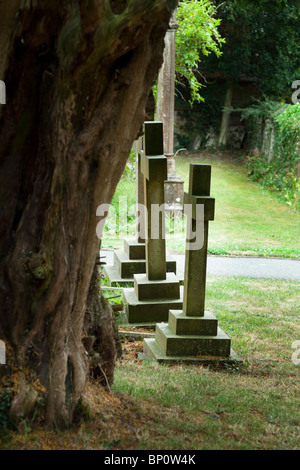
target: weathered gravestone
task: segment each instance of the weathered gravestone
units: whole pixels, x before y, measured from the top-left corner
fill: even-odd
[[[206,267],[207,259],[208,225],[210,220],[214,220],[214,209],[215,201],[210,195],[211,168],[209,165],[194,164],[190,165],[190,180],[189,193],[185,193],[184,200],[185,208],[191,209],[188,215],[187,230],[183,306],[181,310],[170,309],[167,323],[157,323],[155,338],[148,338],[144,340],[144,356],[162,362],[195,362],[208,363],[216,361],[226,361],[232,359],[236,361],[237,357],[231,349],[231,340],[218,326],[218,319],[210,312],[205,310]],[[199,225],[203,235],[197,240],[199,236]],[[201,220],[197,220],[201,214]],[[205,210],[200,211],[200,207]],[[194,233],[196,236],[193,241]]]
[[[168,309],[173,308],[181,308],[182,302],[180,283],[174,272],[167,272],[165,230],[165,214],[164,183],[167,177],[167,159],[163,153],[163,127],[162,122],[144,122],[144,150],[141,154],[141,170],[144,176],[144,189],[146,212],[145,224],[146,252],[146,269],[144,274],[134,274],[134,288],[124,289],[123,294],[127,318],[129,323],[150,323],[160,321],[166,321],[168,317]]]
[[[103,267],[103,273],[107,276],[110,286],[128,286],[133,285],[133,278],[134,274],[142,273],[146,273],[146,257],[145,238],[144,183],[144,176],[142,171],[143,151],[143,136],[136,141],[136,204],[135,209],[136,231],[136,235],[135,239],[124,239],[124,249],[114,250],[114,260],[113,265],[108,265]],[[166,262],[166,271],[176,273],[176,261],[169,257]]]

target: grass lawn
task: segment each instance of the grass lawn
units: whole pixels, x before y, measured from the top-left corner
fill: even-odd
[[[246,169],[240,161],[230,158],[206,154],[195,156],[181,155],[176,157],[176,172],[184,180],[186,192],[188,188],[189,163],[209,163],[212,167],[212,181],[211,194],[216,200],[216,207],[215,220],[210,223],[209,234],[209,252],[213,254],[265,256],[274,256],[296,258],[300,258],[300,214],[278,199],[276,195],[269,192],[247,178]],[[123,178],[118,186],[114,201],[121,197],[128,197],[128,206],[133,205],[135,198],[135,184],[133,179]],[[172,234],[167,240],[167,247],[169,251],[185,252],[184,233],[181,240],[172,239]],[[117,239],[113,239],[107,230],[103,242],[102,247],[119,247],[123,245],[122,236]],[[134,235],[134,219],[128,228],[130,236]]]
[[[151,421],[152,431],[138,441],[138,448],[157,449],[300,449],[300,399],[299,392],[300,364],[294,364],[292,360],[295,345],[300,349],[294,342],[300,339],[299,301],[300,288],[298,283],[240,278],[225,279],[208,277],[206,309],[213,311],[218,318],[220,327],[231,337],[233,349],[244,358],[245,365],[240,368],[220,371],[196,366],[164,366],[151,363],[144,365],[124,360],[117,369],[114,390],[129,394],[136,399],[149,402],[155,412]]]
[[[27,423],[22,434],[10,431],[2,440],[0,449],[28,449],[173,450],[223,449],[242,450],[300,450],[300,407],[299,384],[300,372],[299,283],[290,282],[236,278],[217,278],[209,277],[207,283],[207,306],[218,318],[220,327],[231,337],[233,348],[245,361],[243,366],[221,369],[179,365],[168,366],[140,360],[137,353],[142,350],[142,342],[135,340],[123,342],[123,357],[117,361],[113,390],[105,392],[98,384],[88,384],[79,424],[67,431],[59,433],[44,430],[37,422]]]
[[[229,278],[207,276],[206,309],[214,313],[218,319],[220,328],[231,338],[233,350],[244,360],[243,365],[228,365],[224,369],[194,365],[162,365],[155,362],[141,360],[139,354],[143,348],[143,342],[134,338],[124,339],[122,357],[117,362],[112,389],[106,391],[96,382],[88,383],[84,400],[79,407],[78,422],[68,430],[60,433],[44,430],[42,418],[37,416],[23,424],[21,431],[10,430],[0,436],[0,449],[137,450],[300,450],[300,397],[299,393],[300,365],[300,283],[265,279]],[[299,215],[271,194],[248,180],[243,166],[235,160],[181,156],[176,158],[177,173],[184,179],[187,190],[189,162],[209,162],[212,166],[212,196],[216,198],[216,219],[210,223],[209,248],[211,253],[222,254],[299,257]],[[113,203],[116,208],[120,197],[126,197],[130,207],[135,201],[135,184],[132,178],[124,177],[119,184]],[[112,238],[109,225],[101,247],[123,246],[123,235],[117,240]],[[184,247],[170,239],[168,249],[182,251]],[[106,297],[116,297],[119,292],[106,290]],[[128,232],[134,235],[134,218]]]

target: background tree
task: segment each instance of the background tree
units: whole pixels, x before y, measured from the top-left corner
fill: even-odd
[[[241,76],[253,77],[260,92],[272,99],[281,99],[290,98],[291,85],[299,71],[300,43],[300,19],[297,6],[293,1],[279,0],[258,1],[254,0],[229,0],[222,2],[216,1],[218,16],[223,20],[220,27],[220,32],[226,39],[220,60],[216,61],[213,55],[204,60],[203,67],[206,71],[218,70],[228,80],[237,82]]]
[[[1,106],[0,127],[0,196],[1,200],[0,227],[0,337],[9,345],[8,374],[11,369],[21,374],[19,394],[14,399],[14,415],[25,415],[31,388],[37,377],[47,390],[46,420],[48,424],[63,427],[72,421],[74,410],[83,392],[89,372],[89,357],[85,350],[95,341],[103,357],[102,368],[111,382],[116,352],[109,306],[100,298],[95,263],[100,243],[96,235],[96,210],[99,205],[110,202],[135,138],[144,119],[147,100],[152,83],[162,62],[163,42],[172,10],[177,4],[177,0],[105,0],[43,1],[0,0],[0,76],[7,86],[7,105]],[[106,320],[101,325],[98,315]],[[96,335],[95,339],[90,333],[90,328]]]
[[[224,19],[222,32],[226,38],[226,43],[224,47],[222,57],[217,65],[210,57],[206,63],[207,71],[218,70],[222,76],[227,80],[226,91],[219,138],[219,145],[227,145],[227,139],[230,114],[229,109],[232,104],[233,90],[243,76],[252,80],[261,96],[265,96],[273,100],[290,100],[291,94],[291,86],[299,70],[300,44],[300,20],[297,7],[294,2],[283,0],[272,0],[268,1],[246,0],[239,1],[231,0],[223,3],[219,2],[218,14]]]
[[[228,110],[234,103],[235,98],[239,91],[243,93],[245,89],[240,84],[252,84],[248,93],[246,106],[254,102],[251,96],[290,102],[292,94],[291,85],[299,76],[300,38],[300,27],[299,2],[291,0],[215,0],[213,3],[216,10],[215,17],[221,20],[218,30],[225,42],[221,44],[221,55],[211,54],[202,54],[198,67],[199,71],[196,75],[201,85],[201,95],[204,99],[199,106],[195,103],[193,109],[198,112],[197,125],[194,134],[201,133],[204,140],[210,127],[216,132],[221,130],[219,143],[226,144],[226,139],[229,116]],[[191,99],[193,93],[187,93],[187,89],[178,87],[187,102]],[[181,140],[180,146],[189,146]],[[189,119],[189,125],[193,116],[190,112]],[[220,125],[223,117],[223,126]],[[181,105],[179,98],[177,104]]]
[[[212,52],[215,57],[220,57],[221,53],[220,47],[224,41],[218,31],[221,20],[215,16],[217,12],[213,3],[208,0],[191,0],[185,1],[181,0],[177,12],[177,19],[179,26],[176,35],[176,83],[187,84],[189,89],[191,106],[195,101],[198,102],[204,101],[201,95],[201,85],[199,69],[199,65],[203,56],[209,56]]]

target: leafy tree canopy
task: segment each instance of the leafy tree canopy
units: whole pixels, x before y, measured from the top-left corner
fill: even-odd
[[[181,83],[183,79],[188,82],[190,88],[191,98],[190,100],[191,104],[195,101],[201,102],[203,99],[200,94],[201,83],[198,81],[199,75],[198,66],[203,56],[207,56],[214,52],[215,57],[220,57],[221,53],[220,46],[225,42],[218,30],[220,23],[220,19],[216,18],[216,7],[208,0],[190,0],[180,2],[177,12],[177,20],[180,26],[176,34],[176,81]]]
[[[222,49],[222,56],[217,61],[214,55],[203,59],[201,66],[202,74],[219,71],[221,75],[235,81],[243,75],[254,79],[261,93],[273,99],[283,99],[291,96],[291,83],[299,76],[300,70],[299,66],[300,48],[300,25],[299,4],[298,0],[293,1],[287,0],[229,0],[225,1],[217,0],[215,4],[218,16],[222,21],[220,28],[220,34],[226,38],[226,43]]]

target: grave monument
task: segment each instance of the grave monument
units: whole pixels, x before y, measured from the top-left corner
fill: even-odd
[[[197,362],[204,363],[237,361],[238,357],[231,348],[231,339],[219,328],[217,318],[210,312],[205,310],[206,270],[207,258],[208,228],[209,221],[214,220],[215,199],[210,196],[211,170],[210,165],[192,164],[190,169],[189,192],[184,195],[185,210],[191,209],[187,222],[187,237],[186,246],[183,303],[182,309],[170,309],[167,323],[156,323],[156,329],[155,338],[145,338],[144,343],[144,355],[148,358],[154,359],[160,362]],[[200,204],[204,208],[202,221],[197,219],[197,208]],[[202,239],[196,240],[197,236],[193,239],[194,235],[198,233],[196,224],[202,225]]]
[[[146,258],[145,235],[145,214],[143,213],[144,203],[144,177],[142,169],[143,149],[143,135],[136,142],[136,207],[135,211],[136,231],[136,235],[135,239],[125,239],[123,249],[114,250],[114,258],[113,265],[108,265],[103,267],[104,276],[107,276],[110,286],[133,286],[133,274],[146,273]],[[166,261],[166,268],[167,272],[172,272],[176,273],[176,262],[169,255]]]
[[[164,183],[167,177],[167,159],[163,153],[163,123],[150,121],[144,123],[144,148],[141,154],[141,171],[144,176],[144,200],[146,209],[145,226],[145,236],[146,268],[145,273],[134,274],[134,288],[124,288],[123,295],[126,315],[129,323],[149,323],[167,320],[169,308],[182,308],[182,299],[180,283],[174,272],[167,272],[165,230],[165,212]]]
[[[165,194],[166,210],[175,215],[182,214],[183,207],[184,181],[177,175],[175,167],[174,150],[174,129],[175,111],[174,107],[175,103],[175,64],[176,42],[176,31],[179,26],[176,19],[176,8],[171,17],[168,29],[165,36],[165,43],[163,63],[158,75],[157,92],[157,101],[156,112],[157,120],[163,122],[164,142],[164,154],[167,158],[168,176],[165,182]]]

